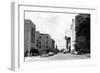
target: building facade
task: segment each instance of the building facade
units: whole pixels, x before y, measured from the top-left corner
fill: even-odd
[[[24,20],[24,54],[27,56],[31,55],[30,54],[31,47],[34,47],[35,45],[35,33],[36,27],[34,23],[31,22],[33,21],[28,20]],[[27,53],[27,54],[26,55],[26,53]]]
[[[70,53],[71,51],[71,37],[69,37],[65,36],[66,43],[66,47],[67,53]]]
[[[79,14],[74,17],[76,18],[72,20],[71,31],[71,50],[72,52],[75,51],[78,53],[90,53],[90,14]]]
[[[49,51],[51,47],[52,42],[51,44],[51,39],[50,35],[46,34],[44,34],[40,33],[39,36],[38,40],[37,38],[38,44],[37,42],[38,46],[38,49],[40,53],[40,54],[47,53],[48,49]]]
[[[70,38],[71,43],[71,47],[70,51],[73,52],[74,49],[75,51],[75,46],[74,46],[76,42],[75,43],[76,39],[76,33],[75,28],[76,24],[75,23],[75,19],[72,19],[72,22],[70,31],[71,39]]]
[[[30,20],[24,20],[24,55],[27,56],[31,56],[39,54],[42,55],[40,54],[45,54],[54,49],[55,47],[54,48],[55,42],[51,37],[49,34],[40,33],[39,31],[36,31],[36,27],[34,23]]]
[[[76,47],[75,45],[76,49],[75,47],[76,51],[78,51],[80,53],[90,53],[90,14],[80,14],[76,16],[75,19],[76,23],[75,21],[76,27],[75,25],[76,31]]]

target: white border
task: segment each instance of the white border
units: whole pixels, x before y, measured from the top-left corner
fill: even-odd
[[[11,67],[14,71],[23,70],[41,69],[55,68],[68,67],[73,67],[73,66],[75,67],[80,66],[95,65],[96,63],[97,58],[96,57],[96,48],[94,46],[93,42],[95,41],[93,35],[95,31],[94,30],[95,25],[93,24],[96,24],[96,8],[92,7],[93,8],[87,7],[85,5],[85,9],[83,6],[74,6],[72,5],[64,7],[54,6],[44,6],[36,5],[21,3],[15,2],[13,3],[12,4],[12,52]],[[24,53],[23,55],[24,51],[24,12],[25,10],[40,11],[45,11],[49,12],[47,11],[60,12],[64,13],[67,12],[83,13],[90,13],[91,15],[91,41],[92,42],[91,45],[91,59],[74,60],[54,61],[50,62],[49,60],[49,62],[45,61],[45,62],[42,61],[38,62],[34,62],[28,63],[24,62]],[[82,8],[79,8],[80,7]]]

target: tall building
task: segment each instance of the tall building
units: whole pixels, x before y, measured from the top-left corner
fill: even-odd
[[[71,37],[69,37],[65,36],[66,44],[66,49],[69,54],[71,51]]]
[[[72,20],[71,31],[71,51],[73,51],[73,50],[79,53],[90,53],[90,14],[79,14],[74,17],[76,18]]]
[[[75,28],[76,24],[75,23],[75,19],[72,19],[72,23],[70,31],[71,39],[71,51],[70,49],[71,53],[75,48],[75,46],[74,46],[76,42],[75,43],[76,39],[76,33]]]
[[[24,20],[24,54],[27,53],[26,55],[30,56],[28,55],[30,55],[30,51],[32,47],[35,48],[35,33],[36,27],[34,23],[30,20]]]
[[[76,37],[76,41],[75,50],[79,52],[80,53],[90,53],[90,14],[80,14],[75,17],[75,21],[76,27],[75,25]]]

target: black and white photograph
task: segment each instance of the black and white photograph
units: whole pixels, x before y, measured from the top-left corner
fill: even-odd
[[[47,5],[43,4],[26,3],[14,2],[16,3],[12,3],[12,15],[11,22],[12,20],[11,27],[11,37],[12,41],[11,46],[12,46],[11,51],[11,66],[12,70],[16,71],[31,70],[43,70],[47,72],[49,72],[45,70],[50,70],[52,69],[57,70],[56,73],[58,70],[64,71],[61,69],[65,69],[65,71],[69,72],[73,69],[72,68],[76,70],[76,67],[80,73],[81,70],[78,68],[85,68],[93,66],[96,66],[97,60],[99,63],[98,56],[97,58],[98,54],[97,52],[99,52],[94,45],[96,44],[97,46],[96,41],[97,43],[95,36],[100,37],[95,34],[98,34],[97,25],[97,16],[96,18],[97,11],[96,7],[80,5],[58,5],[53,5],[51,4]],[[67,70],[70,69],[69,71]]]
[[[44,11],[30,11],[26,10],[25,12],[24,10],[24,60],[25,62],[36,61],[41,61],[58,60],[65,60],[82,59],[90,59],[91,55],[91,42],[90,35],[91,18],[91,14],[87,13],[82,13],[66,12],[62,12]]]

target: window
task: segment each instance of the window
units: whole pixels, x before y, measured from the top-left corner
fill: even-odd
[[[48,36],[45,37],[48,38]]]
[[[37,41],[38,43],[38,40]]]
[[[46,44],[48,44],[48,41],[46,41]]]
[[[41,42],[38,43],[41,44]]]
[[[48,48],[48,46],[45,47]]]
[[[38,47],[41,48],[41,46]]]
[[[38,37],[41,39],[41,36]]]
[[[31,42],[34,43],[35,43],[35,28],[32,27],[31,30]]]

